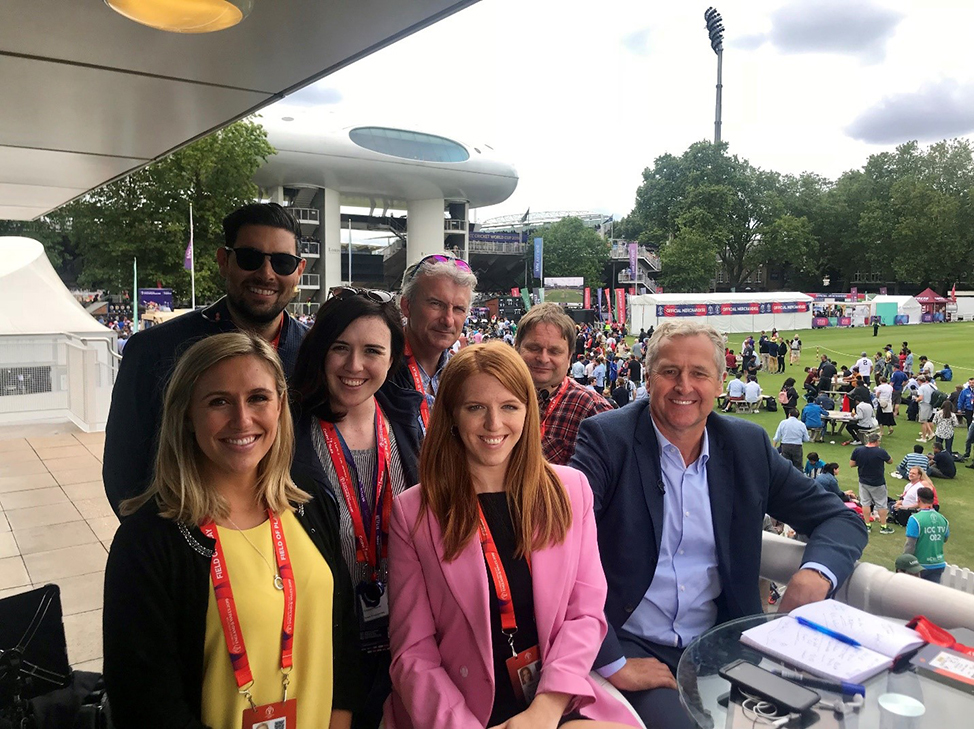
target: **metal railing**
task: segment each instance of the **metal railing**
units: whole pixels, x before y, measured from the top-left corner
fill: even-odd
[[[315,208],[291,207],[287,209],[299,223],[318,225],[320,218],[319,210]]]
[[[638,246],[638,258],[644,260],[649,263],[651,268],[655,271],[661,270],[660,257],[645,246]],[[620,259],[629,260],[629,251],[628,246],[622,246],[616,245],[611,248],[610,255],[612,259],[618,260]]]
[[[69,333],[55,334],[15,335],[0,335],[0,422],[15,423],[49,419],[68,419],[85,431],[101,430],[105,427],[120,356],[115,350],[115,340],[111,337],[83,337]]]
[[[298,243],[299,254],[303,256],[320,257],[320,242],[316,241],[305,241],[303,240]]]

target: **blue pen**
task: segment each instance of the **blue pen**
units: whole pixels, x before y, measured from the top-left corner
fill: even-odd
[[[771,672],[786,679],[800,684],[810,688],[823,690],[841,694],[847,696],[853,696],[857,694],[865,696],[865,687],[861,684],[850,683],[842,681],[834,682],[779,670],[772,670]]]
[[[802,625],[833,638],[853,647],[861,647],[860,643],[852,638],[802,617],[796,616],[796,620]]]

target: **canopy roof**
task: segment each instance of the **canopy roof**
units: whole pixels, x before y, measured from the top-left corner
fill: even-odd
[[[917,301],[922,304],[943,303],[948,303],[948,299],[939,295],[930,288],[929,287],[915,297]]]
[[[117,179],[237,119],[242,118],[367,55],[472,4],[476,0],[373,0],[363,3],[334,0],[259,0],[250,16],[235,27],[204,35],[162,32],[127,20],[98,0],[3,0],[0,27],[0,55],[3,59],[0,94],[0,219],[33,219],[112,179]],[[390,67],[376,83],[377,94],[382,83],[395,82],[398,70]],[[445,71],[450,62],[441,58],[435,72]]]
[[[41,243],[32,239],[20,237],[0,237],[0,335],[17,334],[22,335],[64,333],[109,335],[110,330],[91,317],[63,284],[48,259]]]

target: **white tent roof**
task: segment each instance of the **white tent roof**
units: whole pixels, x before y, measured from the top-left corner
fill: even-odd
[[[914,305],[919,306],[919,302],[917,302],[913,296],[899,295],[877,295],[869,301],[870,304],[893,303],[900,307],[906,305],[912,307]]]
[[[631,302],[636,303],[675,304],[697,304],[720,303],[751,302],[759,303],[793,301],[812,302],[813,298],[803,293],[797,292],[737,292],[733,293],[698,293],[646,294],[632,297]]]
[[[78,334],[107,334],[111,331],[91,317],[63,284],[48,259],[41,243],[32,239],[21,237],[0,237],[0,335],[11,334],[30,335],[68,332]]]

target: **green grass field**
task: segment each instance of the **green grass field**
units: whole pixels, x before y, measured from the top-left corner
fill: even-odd
[[[805,376],[804,368],[819,362],[819,354],[827,354],[839,364],[852,365],[864,350],[871,356],[889,342],[898,353],[902,341],[908,341],[916,362],[922,354],[933,360],[938,370],[947,361],[955,373],[951,383],[938,382],[938,387],[948,392],[974,374],[974,322],[881,327],[875,339],[870,328],[804,330],[797,332],[803,343],[801,362],[796,365],[786,364],[785,374],[762,374],[758,378],[764,392],[777,393],[786,377],[795,377],[799,393]],[[965,523],[974,513],[974,469],[965,468],[968,462],[958,463],[957,479],[935,479],[942,513],[951,523],[951,535],[945,549],[946,560],[950,563],[974,569],[974,531]],[[891,568],[895,557],[902,553],[905,539],[904,529],[897,526],[894,535],[880,535],[874,526],[863,560]],[[853,448],[840,446],[843,438],[838,438],[833,446],[827,438],[825,443],[805,444],[805,453],[815,449],[824,461],[840,463],[838,479],[842,489],[858,489],[855,469],[849,469],[849,457]],[[892,436],[883,436],[882,446],[890,453],[893,462],[887,473],[914,447],[920,429],[918,423],[907,420],[904,405]],[[737,415],[759,422],[772,437],[783,413],[764,412],[754,415]],[[888,477],[887,483],[891,497],[899,495],[905,482]],[[966,430],[957,428],[953,450],[963,452]],[[737,353],[746,334],[732,334],[727,345]],[[795,331],[782,331],[781,336],[790,340]],[[932,448],[932,442],[924,445],[926,453]]]

